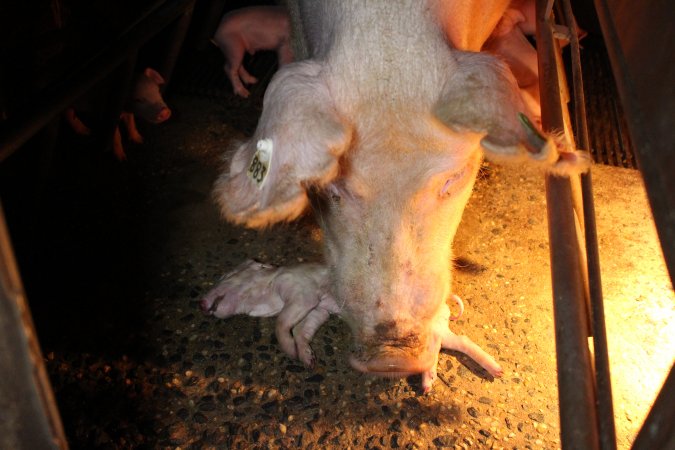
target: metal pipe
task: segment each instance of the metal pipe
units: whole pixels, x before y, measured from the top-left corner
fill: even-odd
[[[557,355],[557,365],[562,448],[598,449],[597,414],[595,407],[595,391],[591,358],[587,342],[587,319],[583,280],[580,268],[581,264],[573,209],[571,185],[569,178],[546,176],[546,190],[553,293],[553,301]],[[551,18],[551,0],[536,0],[537,29],[537,44],[540,86],[542,105],[542,123],[545,131],[554,132],[564,130],[565,126],[560,95],[560,81],[558,75],[558,63],[557,44],[553,38]]]
[[[170,26],[170,31],[169,42],[166,49],[164,58],[157,69],[165,80],[165,84],[162,88],[163,92],[167,90],[170,84],[175,66],[186,36],[190,24],[192,19],[193,11],[192,5]]]
[[[616,436],[611,386],[611,378],[604,315],[604,308],[599,255],[591,174],[590,170],[581,176],[584,217],[584,229],[591,310],[591,319],[594,348],[594,360],[600,440],[600,447],[604,450],[616,450]],[[569,29],[570,49],[574,98],[575,134],[578,147],[590,152],[580,52],[577,26],[569,0],[561,0],[565,23]]]
[[[195,0],[179,0],[174,2],[162,2],[161,6],[138,22],[117,40],[115,44],[94,57],[90,60],[70,78],[55,86],[44,93],[41,101],[24,114],[11,117],[2,124],[6,131],[0,134],[0,162],[10,156],[54,117],[68,107],[99,81],[122,63],[128,56],[130,52],[134,51],[162,29],[175,20],[187,9],[193,7]]]

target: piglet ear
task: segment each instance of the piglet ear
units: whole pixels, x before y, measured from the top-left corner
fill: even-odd
[[[159,85],[164,85],[165,81],[161,75],[155,70],[149,67],[144,70],[144,75]]]
[[[293,220],[303,212],[308,203],[305,186],[323,186],[337,176],[339,156],[349,147],[351,140],[351,128],[337,113],[327,87],[320,76],[321,66],[312,60],[286,65],[275,75],[266,92],[263,104],[263,111],[253,138],[235,147],[229,167],[217,180],[214,187],[214,196],[226,219],[252,227],[263,227],[276,222]]]

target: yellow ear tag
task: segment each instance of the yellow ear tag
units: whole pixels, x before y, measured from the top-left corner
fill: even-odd
[[[271,139],[262,139],[257,142],[257,150],[249,166],[247,173],[249,177],[255,182],[259,189],[261,189],[264,183],[270,167],[273,150],[273,143]]]

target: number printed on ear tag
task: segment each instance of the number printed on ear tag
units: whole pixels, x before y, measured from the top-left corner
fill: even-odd
[[[273,143],[271,139],[262,139],[257,142],[257,150],[249,166],[247,173],[250,178],[255,182],[258,188],[262,188],[270,167],[273,149]]]

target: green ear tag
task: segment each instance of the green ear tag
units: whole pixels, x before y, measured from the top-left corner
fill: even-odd
[[[262,139],[257,142],[257,150],[248,168],[247,174],[261,190],[269,171],[273,150],[273,143],[271,139]]]

